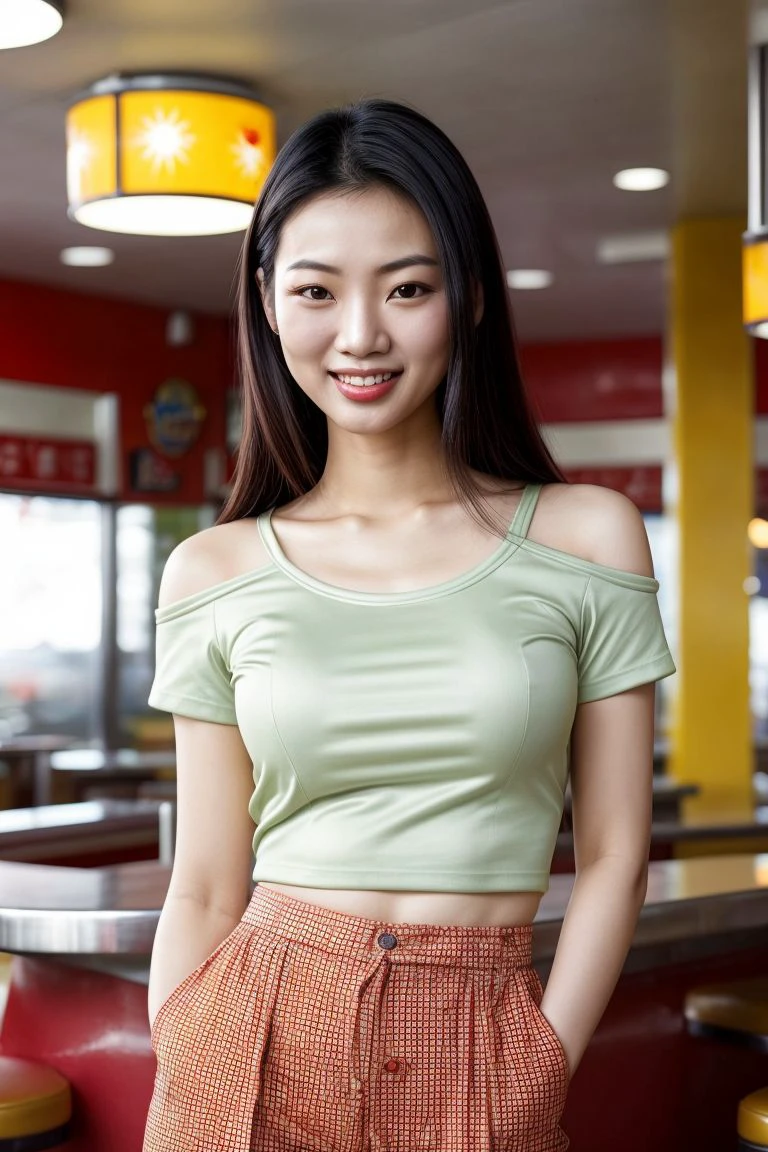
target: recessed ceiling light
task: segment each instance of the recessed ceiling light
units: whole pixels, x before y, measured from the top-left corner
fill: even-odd
[[[665,186],[668,182],[670,177],[666,170],[658,168],[630,168],[618,172],[613,178],[614,185],[619,189],[631,191],[646,191],[655,190]]]
[[[78,267],[99,267],[111,264],[115,256],[114,251],[106,247],[92,246],[83,246],[81,247],[71,247],[63,249],[60,254],[60,259],[63,264]]]
[[[648,231],[602,237],[597,243],[596,256],[599,263],[614,264],[665,259],[669,255],[670,245],[668,233],[664,231]]]
[[[0,49],[17,48],[41,42],[50,38],[60,31],[63,24],[62,3],[58,0],[0,0]]]
[[[509,288],[529,290],[547,288],[554,280],[553,274],[549,271],[537,269],[517,269],[508,271],[506,277]]]

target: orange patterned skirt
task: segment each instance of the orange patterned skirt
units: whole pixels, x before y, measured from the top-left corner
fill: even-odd
[[[240,922],[208,958],[176,987],[157,1013],[151,1033],[157,1068],[142,1152],[565,1152],[570,1142],[559,1124],[570,1080],[567,1056],[557,1034],[538,1006],[544,989],[531,961],[533,926],[464,926],[382,922],[319,907],[258,885]]]

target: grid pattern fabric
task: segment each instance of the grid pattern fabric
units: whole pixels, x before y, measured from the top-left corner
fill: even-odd
[[[329,910],[258,885],[240,922],[218,948],[173,991],[157,1013],[151,1033],[157,1068],[142,1152],[566,1152],[570,1141],[559,1124],[570,1080],[567,1057],[559,1038],[539,1007],[544,988],[531,962],[533,926],[474,926],[388,923]]]

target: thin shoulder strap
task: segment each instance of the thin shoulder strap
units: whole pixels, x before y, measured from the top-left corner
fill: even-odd
[[[526,485],[520,500],[513,520],[509,530],[514,535],[526,537],[535,509],[542,486],[539,482]]]

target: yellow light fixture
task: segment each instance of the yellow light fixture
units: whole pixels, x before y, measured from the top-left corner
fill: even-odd
[[[0,49],[16,48],[31,45],[47,40],[59,32],[63,24],[63,5],[61,0],[0,0]]]
[[[207,235],[241,231],[249,225],[255,201],[276,156],[274,114],[246,87],[215,78],[173,74],[114,75],[94,84],[71,103],[67,115],[67,183],[70,218],[89,227],[120,233],[171,236]]]
[[[768,337],[768,235],[761,237],[747,233],[744,237],[742,252],[743,294],[743,322],[748,331],[754,336],[763,338]]]
[[[748,525],[747,532],[749,541],[752,546],[759,549],[764,549],[768,548],[768,522],[761,518],[753,518]]]
[[[765,102],[767,91],[766,44],[755,44],[749,50],[748,89],[748,229],[743,236],[742,260],[743,302],[743,323],[748,332],[757,337],[768,338],[768,228],[766,196],[766,146],[765,142],[766,116]]]

